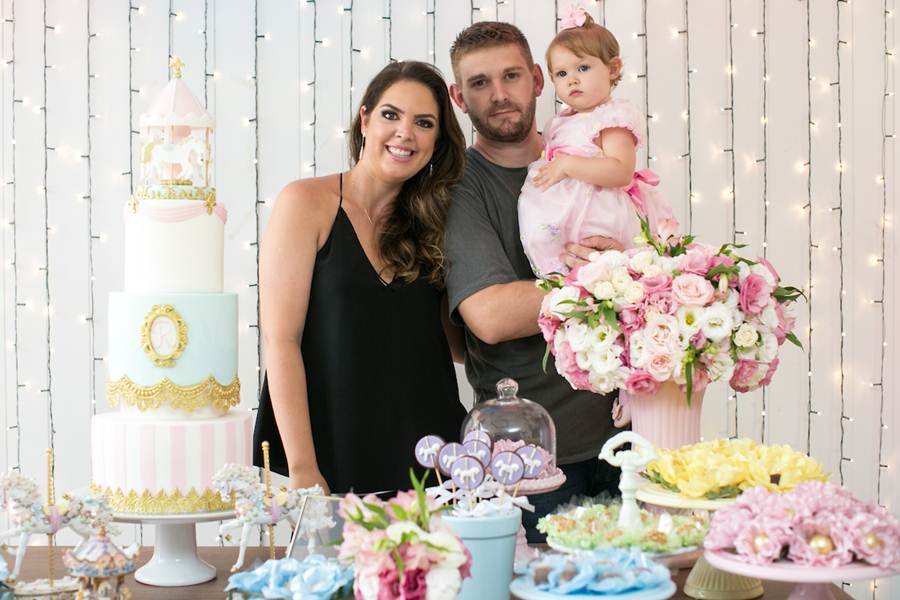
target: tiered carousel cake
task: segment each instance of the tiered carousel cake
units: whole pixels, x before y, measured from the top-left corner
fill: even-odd
[[[215,122],[181,80],[181,62],[173,59],[174,76],[141,120],[141,183],[125,207],[125,291],[110,294],[107,400],[120,410],[95,416],[92,427],[93,488],[106,494],[115,512],[176,514],[226,510],[230,507],[210,487],[214,473],[226,463],[249,465],[251,458],[250,413],[230,410],[240,402],[240,385],[237,373],[237,294],[223,292],[223,235],[227,214],[210,185],[211,134]]]

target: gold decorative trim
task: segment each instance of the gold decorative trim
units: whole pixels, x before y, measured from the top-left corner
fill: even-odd
[[[233,510],[233,504],[222,500],[220,495],[211,489],[205,489],[202,493],[198,493],[193,487],[186,493],[182,493],[179,489],[172,493],[161,490],[155,494],[145,490],[139,493],[134,490],[124,491],[119,488],[108,488],[92,483],[90,489],[92,494],[102,494],[107,500],[111,509],[116,512],[151,514],[173,514],[204,512],[215,512]]]
[[[134,383],[127,376],[107,383],[107,397],[112,407],[117,407],[121,403],[136,407],[143,412],[157,409],[164,405],[176,410],[183,410],[189,413],[206,406],[212,406],[224,412],[238,405],[240,401],[240,382],[237,374],[229,385],[220,384],[211,374],[207,379],[198,384],[185,386],[175,384],[167,378],[152,386],[141,386]]]
[[[132,197],[135,201],[146,200],[194,200],[203,201],[215,205],[216,194],[215,188],[198,186],[182,187],[179,183],[178,185],[168,184],[163,184],[159,186],[152,186],[158,189],[151,189],[146,186],[142,186],[136,189]],[[188,186],[191,182],[186,182]]]
[[[180,314],[172,305],[154,305],[144,318],[141,330],[141,346],[143,350],[157,367],[173,367],[184,351],[188,342],[187,325]],[[178,339],[172,352],[164,355],[159,353],[152,343],[151,333],[154,322],[160,318],[167,318],[175,325]]]
[[[179,179],[160,179],[160,185],[167,186],[188,186],[193,185],[193,181],[186,179],[181,180]]]

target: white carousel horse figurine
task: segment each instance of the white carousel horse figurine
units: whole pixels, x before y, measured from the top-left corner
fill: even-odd
[[[289,490],[282,488],[267,501],[265,486],[260,481],[255,467],[227,464],[213,478],[212,485],[224,501],[235,501],[236,518],[225,522],[219,527],[218,540],[230,539],[227,532],[241,527],[240,546],[237,562],[232,566],[232,572],[237,571],[243,564],[249,534],[253,526],[266,527],[287,519],[293,529],[306,496],[313,495],[322,495],[323,491],[318,485],[308,488]]]
[[[10,579],[14,580],[18,578],[23,558],[31,536],[37,534],[45,534],[52,535],[67,527],[71,529],[83,539],[87,538],[94,531],[91,515],[97,500],[91,499],[87,514],[82,499],[66,495],[57,503],[51,506],[43,503],[37,484],[29,478],[15,471],[11,471],[0,478],[0,490],[4,497],[4,504],[8,503],[11,513],[11,519],[15,526],[7,531],[0,533],[0,541],[18,536],[15,565],[10,574]]]
[[[206,143],[192,135],[178,143],[154,143],[151,147],[145,146],[143,154],[149,154],[149,159],[145,161],[142,155],[142,163],[146,162],[146,170],[141,169],[147,179],[156,181],[163,179],[162,170],[164,165],[178,165],[180,169],[177,178],[181,180],[191,180],[202,175],[202,168],[206,147]]]

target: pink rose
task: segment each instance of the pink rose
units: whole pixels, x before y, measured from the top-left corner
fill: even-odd
[[[672,279],[670,275],[663,273],[661,273],[653,277],[644,277],[640,281],[644,287],[645,293],[649,295],[655,293],[667,291],[671,289]]]
[[[592,261],[579,266],[572,270],[570,274],[567,278],[567,284],[571,280],[576,284],[588,290],[592,290],[597,282],[601,280],[608,280],[610,275],[608,267],[604,263],[597,261]]]
[[[578,367],[575,355],[567,341],[555,345],[556,364],[557,370],[569,383],[572,388],[578,390],[590,390],[592,389],[589,379],[589,372]]]
[[[705,346],[707,342],[707,336],[700,330],[691,338],[690,343],[694,348],[701,349]]]
[[[397,600],[400,596],[400,586],[399,575],[395,567],[392,569],[383,569],[378,574],[379,584],[377,600]]]
[[[644,327],[645,322],[640,308],[630,306],[623,309],[619,314],[619,324],[624,334],[629,334]]]
[[[668,352],[679,346],[678,333],[679,329],[676,320],[672,317],[668,316],[664,316],[653,319],[646,327],[644,331],[647,344],[650,350],[656,352]]]
[[[900,555],[900,525],[894,516],[882,509],[878,514],[863,513],[855,515],[851,518],[851,525],[850,529],[853,542],[853,550],[859,559],[882,568],[890,568],[896,565],[898,555]]]
[[[651,354],[645,368],[652,378],[659,382],[665,382],[670,378],[674,369],[675,365],[672,355],[667,352]]]
[[[776,357],[768,364],[766,372],[759,384],[760,387],[768,386],[771,382],[771,380],[780,362],[778,358]]]
[[[764,564],[773,562],[779,559],[783,548],[791,543],[794,538],[794,534],[788,522],[764,517],[756,517],[750,523],[745,523],[734,540],[734,548],[746,560],[752,564]]]
[[[767,268],[772,275],[777,285],[780,280],[780,276],[772,264],[766,259],[762,257],[757,257],[757,262]]]
[[[680,223],[674,218],[664,218],[659,220],[657,227],[657,232],[660,238],[664,241],[673,236],[678,235],[680,228]]]
[[[542,313],[538,319],[539,328],[546,343],[550,343],[553,339],[557,330],[561,324],[561,321],[551,316]]]
[[[789,548],[788,557],[795,563],[804,565],[826,567],[835,567],[848,564],[853,560],[852,551],[852,535],[849,529],[849,521],[841,515],[831,514],[807,520],[794,526],[795,534]],[[831,541],[833,548],[829,553],[822,554],[809,543],[815,535],[827,536]]]
[[[646,295],[644,299],[645,312],[651,308],[656,310],[658,314],[667,315],[673,315],[677,311],[678,305],[673,295],[670,291],[659,291],[654,293]]]
[[[788,314],[782,304],[776,302],[775,307],[778,323],[777,327],[773,330],[773,334],[775,335],[779,345],[783,344],[788,334],[792,332],[796,322],[796,319],[792,316]]]
[[[403,575],[402,585],[401,587],[403,600],[423,600],[426,596],[426,570],[420,568],[412,569],[407,568]]]
[[[739,392],[743,393],[747,392],[756,387],[757,379],[757,373],[760,363],[753,360],[739,360],[735,365],[732,377],[729,383],[732,388]]]
[[[633,372],[628,378],[625,383],[626,389],[630,394],[637,395],[652,395],[659,389],[659,382],[655,379],[646,371],[638,369]]]
[[[672,284],[672,292],[676,301],[683,305],[694,306],[705,306],[713,300],[715,291],[711,283],[699,275],[688,273],[679,276],[675,278]]]
[[[754,273],[750,273],[740,284],[740,290],[739,303],[741,310],[747,314],[756,315],[760,314],[765,308],[771,300],[772,289],[763,277]]]
[[[681,261],[681,271],[685,273],[690,273],[705,277],[711,266],[713,257],[709,249],[705,246],[693,243]]]

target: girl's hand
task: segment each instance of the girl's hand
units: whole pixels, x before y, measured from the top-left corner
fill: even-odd
[[[551,161],[540,168],[533,179],[533,184],[542,191],[546,191],[551,186],[568,177],[566,170],[568,163],[568,156],[564,155],[558,155]]]
[[[323,495],[330,495],[329,487],[317,467],[306,467],[308,468],[289,469],[290,489],[307,488],[317,484],[323,489]]]

